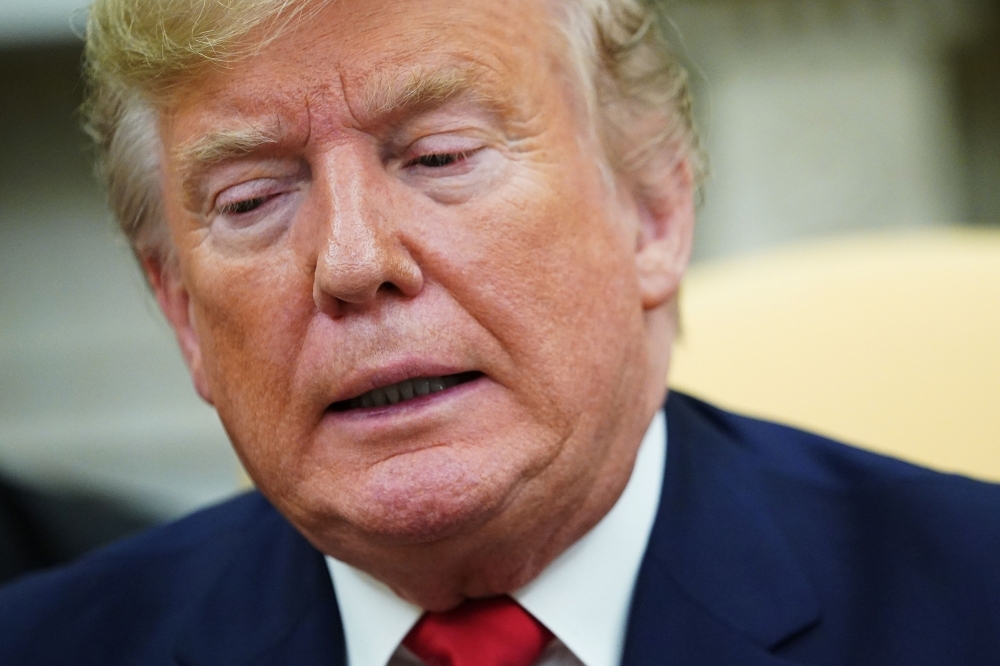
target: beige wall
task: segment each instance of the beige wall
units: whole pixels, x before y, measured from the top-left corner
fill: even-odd
[[[980,39],[985,13],[977,3],[924,0],[739,0],[709,2],[688,1],[675,12],[691,58],[701,68],[694,78],[700,90],[701,118],[713,173],[700,219],[697,256],[704,258],[748,251],[802,238],[854,230],[934,225],[958,222],[967,217],[963,147],[952,67],[954,50]]]

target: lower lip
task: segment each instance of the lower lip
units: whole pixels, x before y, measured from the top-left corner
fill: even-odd
[[[328,410],[325,418],[352,420],[398,418],[411,415],[465,396],[470,393],[479,390],[485,386],[488,377],[484,375],[458,385],[433,393],[417,397],[401,402],[377,407],[359,408],[343,411]]]

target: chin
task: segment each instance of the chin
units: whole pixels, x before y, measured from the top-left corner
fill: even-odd
[[[511,469],[498,466],[487,467],[473,455],[466,459],[448,447],[442,446],[393,457],[380,463],[357,479],[348,492],[339,492],[335,498],[324,495],[316,502],[305,501],[315,509],[303,512],[308,516],[338,516],[330,521],[305,519],[312,531],[324,533],[324,523],[344,525],[368,542],[391,546],[428,544],[473,532],[502,511],[512,501],[521,477]]]

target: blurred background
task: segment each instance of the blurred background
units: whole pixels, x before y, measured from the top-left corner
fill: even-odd
[[[63,535],[84,523],[89,530],[59,547],[43,541],[25,546],[38,561],[58,561],[122,532],[181,514],[235,492],[243,481],[215,413],[196,399],[175,344],[113,224],[91,173],[89,149],[75,113],[81,99],[79,25],[86,0],[3,0],[0,15],[0,475],[11,489],[0,492],[0,528],[38,519]],[[699,268],[847,235],[946,230],[990,230],[1000,219],[1000,17],[996,3],[981,0],[686,0],[671,3],[681,51],[692,64],[698,116],[711,166],[697,233],[694,274]]]

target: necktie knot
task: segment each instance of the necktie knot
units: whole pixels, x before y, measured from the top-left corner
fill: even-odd
[[[532,666],[554,635],[549,630],[507,595],[488,599],[467,601],[452,610],[441,613],[426,612],[405,638],[403,644],[429,666]]]

